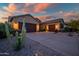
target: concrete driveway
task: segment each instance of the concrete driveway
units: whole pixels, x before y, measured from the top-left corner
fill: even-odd
[[[73,37],[68,36],[68,33],[60,33],[60,32],[55,34],[54,32],[36,32],[34,33],[27,33],[26,36],[32,40],[36,41],[45,46],[51,48],[51,49],[56,51],[64,55],[79,55],[79,46],[78,43],[79,45],[78,41],[79,41],[77,36],[73,36]]]

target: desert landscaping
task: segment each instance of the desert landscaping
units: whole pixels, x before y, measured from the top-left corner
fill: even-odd
[[[48,56],[46,55],[51,56],[62,56],[60,55],[66,56],[70,56],[68,55],[72,56],[79,55],[79,51],[78,53],[79,49],[79,38],[76,33],[72,33],[75,35],[71,37],[72,36],[68,36],[68,33],[62,33],[58,32],[60,33],[48,32],[35,32],[33,33],[26,33],[26,38],[24,40],[24,46],[19,50],[18,51],[14,50],[14,49],[13,45],[16,41],[14,37],[11,39],[6,40],[8,39],[6,39],[0,40],[0,55],[13,56],[38,56],[36,55],[41,56]]]

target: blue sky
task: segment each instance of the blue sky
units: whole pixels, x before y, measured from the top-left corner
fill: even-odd
[[[0,3],[0,7],[8,6],[8,3]]]
[[[51,19],[54,17],[55,18],[62,18],[66,20],[64,21],[69,21],[67,20],[74,18],[72,19],[77,19],[79,16],[78,17],[79,13],[79,4],[75,3],[57,3],[59,4],[55,3],[15,3],[17,4],[11,3],[0,3],[0,19],[2,17],[6,17],[16,15],[27,14],[31,14],[36,17],[37,17],[42,20]]]

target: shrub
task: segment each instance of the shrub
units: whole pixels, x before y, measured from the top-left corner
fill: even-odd
[[[5,26],[5,24],[1,23],[0,24],[0,39],[6,38]]]
[[[11,34],[15,36],[15,32],[17,31],[14,31],[8,23],[0,23],[0,39],[1,39],[7,38],[6,32],[11,32],[9,33],[7,34]]]
[[[61,31],[64,32],[72,32],[72,29],[68,27],[66,27]]]
[[[69,27],[73,29],[73,31],[77,32],[78,30],[79,32],[79,20],[71,20],[68,24]]]
[[[45,30],[46,29],[41,29],[40,32],[44,32]]]

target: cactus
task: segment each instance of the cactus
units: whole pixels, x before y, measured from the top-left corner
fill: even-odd
[[[18,51],[22,48],[22,36],[17,33],[19,32],[16,32],[16,43],[14,47],[15,50]]]
[[[25,39],[24,41],[26,35],[26,31],[25,24],[25,19],[23,19],[22,31],[21,34],[23,43],[23,47],[25,43]]]
[[[8,22],[5,22],[5,30],[7,38],[8,40],[10,36],[9,28],[8,24],[9,26]]]
[[[23,19],[22,31],[21,33],[22,35],[23,40],[25,37],[26,32],[25,25],[25,19]]]
[[[19,35],[17,31],[16,33],[16,41],[15,50],[20,50],[22,47],[24,43],[25,34],[26,34],[25,24],[25,20],[24,18],[22,27],[22,31]],[[22,43],[23,43],[23,44],[22,45]]]

